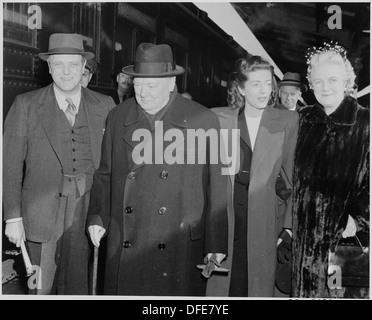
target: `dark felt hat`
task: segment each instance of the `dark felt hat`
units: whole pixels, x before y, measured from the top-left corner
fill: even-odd
[[[75,54],[82,55],[85,59],[89,60],[94,58],[94,53],[85,51],[84,48],[82,36],[80,34],[64,33],[55,33],[49,36],[49,41],[48,52],[38,54],[39,58],[46,61],[50,55],[61,54]]]
[[[123,68],[122,71],[123,73],[133,77],[153,78],[164,77],[170,77],[182,74],[185,70],[181,67],[174,64],[173,55],[172,51],[169,45],[165,44],[161,44],[157,45],[152,43],[141,43],[137,48],[135,60],[134,65],[128,66]]]
[[[98,69],[98,65],[96,61],[93,59],[86,61],[86,63],[85,68],[89,70],[90,72],[90,73],[94,74],[97,70]]]
[[[299,73],[286,72],[284,76],[282,82],[281,80],[278,84],[279,88],[283,86],[294,86],[300,88],[302,92],[306,92],[307,90],[307,86],[301,82],[301,78]]]

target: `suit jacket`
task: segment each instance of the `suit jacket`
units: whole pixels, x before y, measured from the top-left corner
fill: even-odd
[[[292,222],[291,206],[287,206],[285,211],[278,211],[278,198],[275,191],[275,183],[280,172],[284,178],[288,187],[292,188],[292,174],[293,160],[298,130],[298,114],[294,112],[284,111],[267,106],[263,113],[253,152],[250,173],[250,185],[247,193],[248,201],[248,241],[247,245],[248,263],[248,297],[272,297],[274,293],[275,273],[277,259],[276,254],[276,246],[278,234],[283,227],[291,228]],[[234,229],[234,175],[230,175],[228,183],[228,214],[229,236],[228,259],[223,263],[226,268],[231,269],[231,265],[233,253]],[[229,291],[230,276],[215,275],[208,281],[207,295],[227,296]],[[218,116],[220,120],[221,128],[230,130],[238,128],[238,111],[225,107],[212,109]],[[239,150],[239,140],[235,140],[236,146],[235,150]],[[234,157],[238,160],[241,157]]]
[[[58,120],[55,105],[57,104],[53,89],[53,83],[49,86],[17,96],[8,114],[4,124],[3,167],[3,188],[4,216],[5,220],[22,216],[27,239],[36,242],[46,242],[50,240],[61,199],[60,195],[63,177],[61,159],[62,146],[59,134],[61,125]],[[98,168],[100,159],[101,145],[107,115],[110,109],[115,106],[111,98],[82,87],[81,98],[85,103],[87,121],[89,129],[92,157],[94,168]]]
[[[153,132],[145,141],[135,134],[149,130],[148,120],[134,99],[130,99],[117,106],[109,115],[103,143],[103,150],[100,168],[95,172],[88,215],[88,225],[101,225],[107,230],[107,249],[105,285],[104,293],[118,295],[175,295],[186,296],[205,295],[205,282],[195,265],[202,263],[206,252],[227,253],[226,176],[221,175],[221,164],[198,163],[198,155],[208,155],[212,148],[208,143],[204,147],[187,149],[187,130],[214,129],[219,133],[219,121],[213,112],[178,94],[172,94],[169,107],[162,120],[164,134],[172,129],[179,133],[179,139],[163,142],[163,137]],[[171,143],[185,164],[172,164],[166,161]],[[143,150],[152,151],[152,162],[140,163],[136,160],[143,154]],[[186,164],[189,156],[197,160],[195,164]]]

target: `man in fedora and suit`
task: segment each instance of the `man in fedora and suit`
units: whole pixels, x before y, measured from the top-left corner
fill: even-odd
[[[125,67],[122,71],[133,78],[135,97],[121,103],[109,114],[102,149],[102,157],[99,169],[95,172],[88,217],[88,229],[93,243],[97,246],[107,230],[107,250],[104,293],[112,295],[169,296],[205,296],[207,272],[204,277],[196,266],[210,257],[208,266],[217,267],[227,252],[226,176],[221,174],[221,161],[213,163],[208,160],[211,152],[218,150],[218,146],[208,143],[202,148],[187,148],[189,130],[220,130],[219,121],[214,113],[197,103],[178,94],[174,78],[185,70],[174,64],[172,50],[167,44],[142,43],[137,48],[134,66]],[[177,132],[183,136],[179,139],[156,136],[160,127],[164,133]],[[177,161],[173,163],[166,160],[167,151],[171,146],[178,154]],[[135,137],[138,132],[150,132],[142,142]],[[138,161],[144,151],[151,153],[147,161]],[[206,161],[187,163],[188,158],[199,159],[204,157]]]
[[[282,81],[278,82],[279,92],[279,96],[281,103],[276,105],[276,108],[281,109],[287,109],[291,111],[297,111],[299,107],[298,101],[302,99],[302,93],[307,92],[307,86],[301,82],[300,74],[298,73],[287,72],[284,76]]]
[[[115,70],[114,76],[116,83],[116,87],[114,92],[113,92],[111,96],[116,104],[118,104],[134,96],[133,83],[133,78],[127,74],[123,73],[122,68]]]
[[[95,59],[91,59],[87,61],[85,65],[85,69],[82,77],[81,82],[82,87],[87,88],[94,74],[97,70],[98,69],[98,65]]]
[[[32,264],[38,267],[36,281],[29,283],[30,293],[41,294],[88,294],[88,271],[89,243],[86,231],[86,219],[94,171],[99,165],[105,121],[109,110],[114,107],[112,100],[102,100],[89,89],[82,88],[80,84],[86,61],[94,57],[93,53],[85,52],[81,36],[77,34],[55,33],[50,36],[48,52],[39,53],[39,58],[47,62],[53,83],[43,88],[17,96],[8,114],[4,124],[3,167],[3,199],[6,224],[5,234],[18,248],[25,240],[29,252]]]

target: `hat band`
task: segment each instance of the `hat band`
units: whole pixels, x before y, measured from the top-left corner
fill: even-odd
[[[174,71],[174,64],[171,62],[166,62],[168,63],[162,62],[136,62],[134,66],[134,72],[141,74],[150,74],[156,75],[164,73],[168,73]]]
[[[50,50],[49,50],[48,54],[52,54],[65,53],[67,52],[71,54],[75,53],[78,54],[86,53],[81,49],[69,47],[62,47],[58,48],[54,48]]]
[[[285,80],[280,81],[283,83],[288,82],[289,82],[298,83],[296,84],[302,85],[302,83],[296,80],[293,80],[287,79]]]

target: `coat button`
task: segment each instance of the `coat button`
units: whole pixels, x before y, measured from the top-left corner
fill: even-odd
[[[130,172],[128,175],[128,179],[134,179],[135,177],[135,172]]]
[[[161,215],[165,213],[166,213],[167,209],[166,207],[161,207],[160,209],[159,207],[158,213]]]
[[[162,179],[166,179],[167,178],[169,174],[168,171],[164,171],[166,170],[162,171],[160,174],[160,176]]]
[[[125,213],[129,214],[133,212],[133,207],[129,206],[125,208]]]
[[[158,244],[158,249],[161,250],[165,250],[166,245],[164,245],[166,244],[162,242]]]
[[[123,243],[123,247],[126,248],[132,247],[131,246],[131,242],[127,241],[124,241]]]

